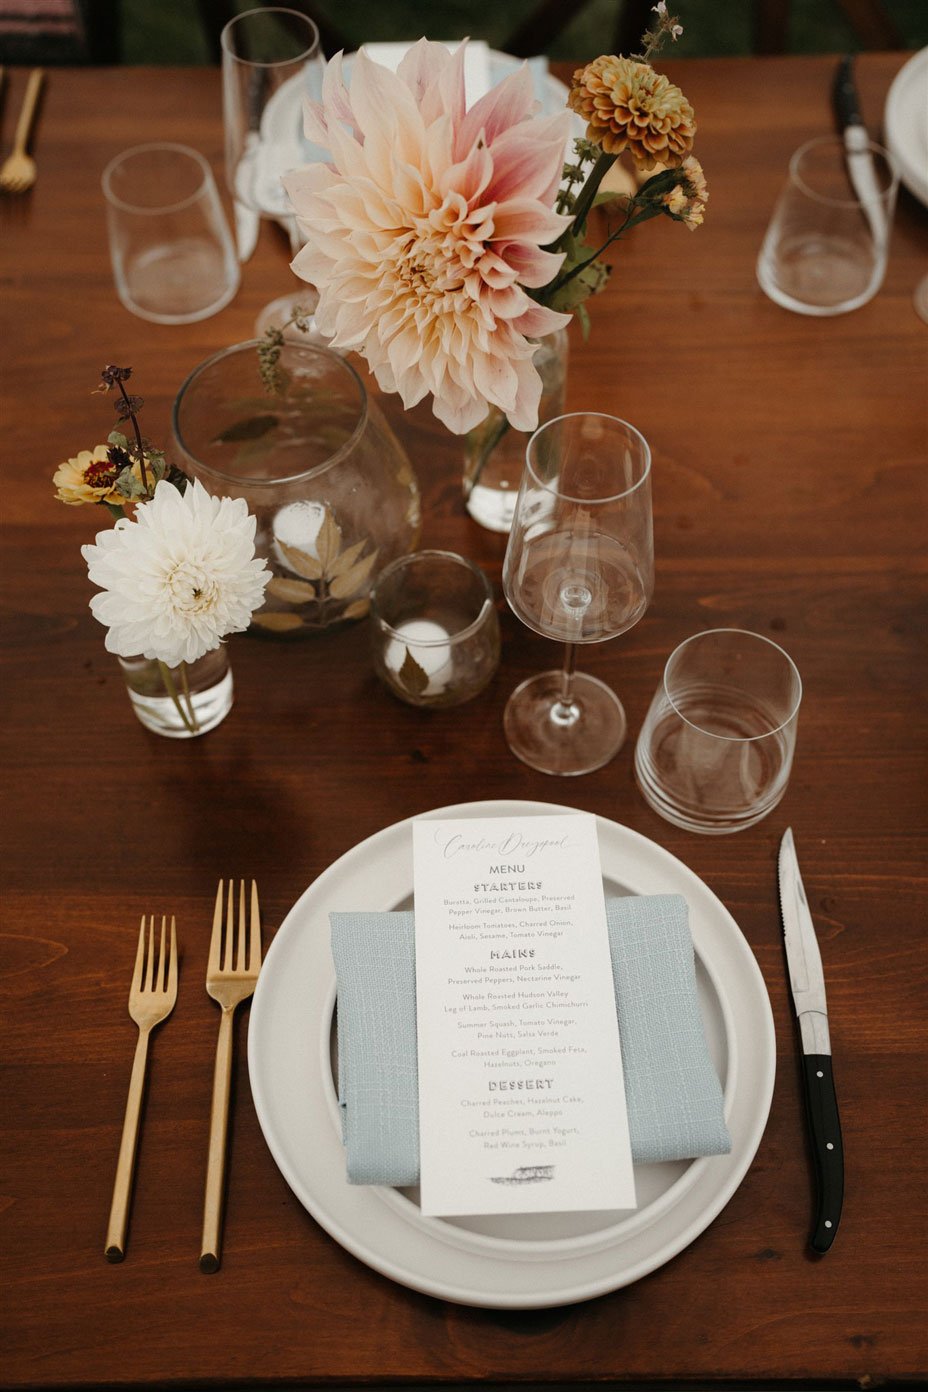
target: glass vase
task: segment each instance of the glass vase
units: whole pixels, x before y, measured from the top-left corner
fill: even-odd
[[[374,667],[382,681],[400,700],[419,707],[446,707],[459,705],[480,694],[494,676],[500,659],[500,634],[492,587],[483,571],[470,560],[450,552],[431,550],[400,558],[382,573],[372,593],[371,630]]]
[[[140,722],[147,728],[165,737],[183,739],[201,735],[216,727],[227,715],[233,705],[233,682],[227,647],[221,646],[192,663],[169,668],[154,660],[138,656],[118,658],[133,708]]]
[[[512,523],[530,432],[517,431],[508,426],[503,412],[493,406],[483,422],[464,437],[465,449],[463,488],[466,508],[470,516],[484,528],[499,533],[508,533]],[[569,345],[567,330],[562,329],[540,341],[533,360],[542,382],[538,426],[564,413]]]
[[[257,340],[222,351],[198,366],[179,390],[174,409],[174,433],[181,457],[178,462],[213,495],[244,498],[257,521],[256,550],[273,572],[263,607],[254,614],[251,629],[271,635],[302,637],[366,615],[371,584],[386,564],[417,547],[421,524],[419,490],[408,458],[353,368],[339,355],[319,345],[284,344],[277,363],[278,391],[266,392],[259,371]]]

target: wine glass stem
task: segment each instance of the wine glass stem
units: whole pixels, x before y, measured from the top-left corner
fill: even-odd
[[[578,717],[578,711],[573,701],[573,679],[576,667],[577,647],[576,643],[566,643],[565,647],[559,697],[552,710],[552,719],[558,724],[572,724]]]

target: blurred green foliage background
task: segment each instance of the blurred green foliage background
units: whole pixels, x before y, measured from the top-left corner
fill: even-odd
[[[537,5],[538,0],[432,0],[427,6],[420,0],[318,0],[318,10],[337,26],[353,49],[364,41],[417,38],[427,29],[429,37],[443,40],[470,36],[485,39],[496,48]],[[130,64],[181,64],[209,62],[209,52],[197,5],[190,0],[120,0],[120,58]],[[678,0],[668,6],[684,24],[684,34],[673,50],[673,56],[740,55],[752,52],[753,0]],[[836,0],[790,0],[788,52],[856,52],[861,46]],[[611,48],[620,0],[592,0],[547,50],[550,57],[586,61]],[[907,49],[928,45],[928,0],[883,0],[883,7]],[[238,9],[251,9],[253,2],[239,4]]]

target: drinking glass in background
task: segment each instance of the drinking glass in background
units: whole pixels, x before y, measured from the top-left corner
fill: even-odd
[[[375,670],[390,690],[404,702],[423,707],[448,707],[470,700],[486,687],[496,671],[500,655],[499,624],[491,586],[482,570],[465,558],[450,552],[429,550],[398,558],[378,576],[371,595],[371,632]]]
[[[669,822],[690,831],[711,834],[730,833],[756,824],[776,806],[786,790],[792,764],[802,687],[797,667],[781,647],[760,635],[735,629],[718,629],[697,634],[680,644],[667,660],[662,683],[653,699],[635,748],[635,771],[640,790],[651,807]]]
[[[508,602],[519,619],[536,632],[566,644],[563,670],[546,672],[522,683],[510,697],[503,718],[509,748],[525,763],[545,773],[577,776],[610,762],[625,740],[626,718],[620,701],[612,690],[596,678],[575,672],[577,646],[608,640],[628,630],[643,617],[653,590],[653,545],[650,482],[650,450],[642,434],[624,421],[600,413],[573,413],[546,422],[530,439],[503,569],[503,585]]]
[[[325,66],[317,26],[307,15],[284,7],[267,7],[242,12],[225,25],[221,37],[226,174],[228,186],[237,203],[254,217],[274,219],[288,227],[294,251],[300,246],[293,212],[280,178],[289,171],[308,162],[302,135],[302,97],[320,97]],[[298,306],[312,308],[313,292],[309,289],[283,297],[266,305],[255,326],[259,337],[270,324],[284,324]]]
[[[899,176],[891,156],[880,146],[870,142],[849,153],[842,137],[822,136],[801,145],[790,161],[788,178],[771,219],[757,262],[757,277],[763,291],[780,306],[806,315],[829,316],[848,312],[870,301],[884,279]]]
[[[153,143],[134,147],[113,158],[102,175],[111,258],[117,294],[126,308],[143,319],[164,324],[182,324],[200,321],[221,310],[235,296],[240,280],[238,261],[212,173],[204,158],[195,150],[175,143]]]

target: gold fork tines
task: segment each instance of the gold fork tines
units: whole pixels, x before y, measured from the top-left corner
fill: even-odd
[[[206,991],[222,1008],[215,1065],[205,1192],[200,1268],[205,1273],[215,1272],[220,1266],[222,1213],[233,1042],[233,1015],[237,1006],[253,994],[261,965],[260,911],[256,884],[252,880],[250,895],[250,925],[246,913],[245,881],[239,881],[237,927],[236,923],[234,882],[229,880],[225,914],[223,908],[223,881],[218,885],[206,978]]]
[[[156,946],[154,915],[149,918],[146,934],[146,917],[142,914],[138,945],[129,996],[128,1011],[139,1031],[131,1074],[104,1254],[110,1262],[121,1262],[125,1256],[126,1234],[137,1148],[140,1114],[145,1081],[150,1032],[171,1013],[176,1002],[178,973],[175,918],[170,918],[170,951],[166,952],[167,919],[161,918],[160,940]]]

